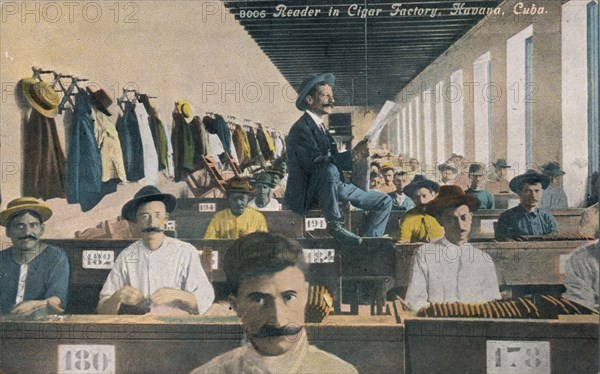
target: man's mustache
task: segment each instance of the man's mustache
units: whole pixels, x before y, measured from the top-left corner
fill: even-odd
[[[264,325],[258,332],[253,335],[254,337],[259,338],[269,337],[284,336],[292,336],[297,334],[301,332],[304,326],[287,326],[277,327],[270,325]]]
[[[23,240],[28,239],[37,240],[38,238],[36,236],[32,235],[26,235],[24,236],[18,237],[18,239]]]
[[[163,230],[159,227],[150,227],[143,229],[142,232],[163,232]]]

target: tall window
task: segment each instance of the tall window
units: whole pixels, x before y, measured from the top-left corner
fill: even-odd
[[[451,84],[446,89],[445,98],[450,101],[451,105],[452,140],[452,151],[460,155],[464,155],[464,101],[463,70],[456,70],[451,76]]]
[[[527,123],[531,124],[531,108],[527,102],[532,100],[526,99],[526,93],[527,87],[531,88],[531,57],[527,58],[527,54],[531,52],[531,43],[528,47],[526,40],[530,38],[533,34],[533,26],[531,25],[508,39],[506,45],[506,56],[507,64],[506,68],[507,122],[507,160],[509,164],[513,165],[515,172],[520,173],[524,171],[525,165],[531,158],[531,143],[527,144],[527,139],[523,139],[527,137]],[[526,73],[529,68],[529,74]],[[529,63],[529,67],[525,66]]]
[[[525,39],[525,83],[524,87],[525,119],[525,142],[526,146],[525,151],[525,156],[526,164],[530,165],[533,161],[532,151],[533,139],[532,112],[532,103],[533,99],[532,94],[533,90],[532,89],[532,38],[531,36]]]
[[[599,25],[600,19],[599,14],[598,3],[590,2],[587,7],[588,68],[588,141],[589,163],[588,174],[591,175],[594,171],[598,171],[600,166],[600,154],[599,150],[600,146],[599,131],[599,97],[600,93],[599,82],[599,72],[600,68],[599,64],[600,54],[600,50],[598,45],[600,37],[600,29]]]
[[[445,124],[445,101],[443,98],[443,81],[441,81],[436,84],[435,93],[436,124],[437,152],[437,162],[442,163],[446,161],[446,154],[445,143],[446,139]]]
[[[432,102],[433,90],[426,90],[423,94],[423,121],[424,153],[424,160],[427,165],[430,165],[432,162],[432,147],[433,149],[432,140],[432,126],[433,128],[432,119]]]
[[[475,161],[487,164],[491,159],[491,138],[492,131],[491,114],[492,104],[491,77],[490,52],[488,52],[478,58],[474,63],[474,77],[476,85],[474,87],[474,121],[475,149]]]

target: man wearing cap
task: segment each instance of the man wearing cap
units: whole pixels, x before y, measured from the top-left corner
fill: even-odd
[[[510,192],[509,183],[507,179],[508,171],[510,167],[504,159],[498,159],[493,165],[495,169],[496,177],[485,184],[485,190],[492,194],[508,193]]]
[[[412,182],[408,186],[404,188],[404,193],[411,198],[416,206],[403,215],[400,224],[399,241],[404,243],[413,242],[430,242],[438,239],[442,237],[444,233],[443,229],[435,218],[425,211],[425,205],[434,199],[436,194],[439,189],[439,185],[433,181],[424,179],[416,182]]]
[[[140,234],[141,239],[123,250],[119,255],[101,291],[97,310],[99,314],[135,313],[146,312],[157,314],[203,314],[210,306],[214,298],[214,291],[202,267],[198,252],[191,244],[164,235],[167,221],[167,214],[176,208],[176,198],[170,194],[163,194],[155,186],[145,186],[136,193],[133,199],[123,206],[121,214],[123,218],[132,223]]]
[[[427,204],[426,210],[435,217],[443,227],[445,233],[442,239],[421,246],[416,252],[410,283],[408,287],[405,301],[412,309],[417,310],[431,302],[485,302],[501,298],[498,283],[495,267],[492,259],[485,253],[467,242],[471,227],[473,213],[479,208],[480,202],[476,197],[467,194],[458,186],[440,186],[440,191],[436,198]]]
[[[390,163],[383,164],[381,169],[381,173],[383,177],[383,183],[378,186],[377,190],[388,194],[392,192],[396,191],[396,187],[394,184],[394,166]]]
[[[410,177],[406,171],[399,171],[394,174],[394,179],[393,179],[396,190],[393,192],[389,193],[389,195],[392,199],[393,204],[392,209],[394,211],[408,211],[415,207],[414,201],[403,192],[404,188],[409,185],[410,181]]]
[[[339,153],[335,141],[323,124],[323,117],[332,113],[334,102],[333,96],[334,74],[315,74],[305,79],[300,88],[296,106],[298,110],[305,111],[303,116],[293,125],[289,133],[287,151],[289,167],[289,179],[284,202],[292,211],[303,214],[319,203],[327,222],[328,233],[345,245],[360,245],[362,238],[347,230],[342,225],[343,220],[339,207],[339,202],[349,202],[353,205],[368,212],[364,236],[371,237],[383,236],[392,204],[388,195],[378,191],[365,191],[350,183],[342,182],[338,168],[344,170],[351,170],[352,159],[368,156],[368,141],[362,141],[350,152]]]
[[[541,172],[551,180],[548,186],[544,191],[540,204],[540,208],[546,210],[555,210],[568,209],[568,202],[566,194],[561,184],[561,178],[565,173],[557,162],[551,162],[541,167]]]
[[[305,311],[308,299],[309,284],[307,280],[308,266],[305,261],[302,247],[295,241],[282,236],[265,233],[253,233],[236,240],[226,253],[224,259],[224,271],[231,291],[230,302],[240,319],[247,343],[239,347],[218,356],[195,370],[191,374],[250,373],[357,373],[356,369],[350,364],[308,343],[305,328]]]
[[[22,197],[9,202],[6,209],[0,213],[0,225],[6,227],[6,234],[11,240],[12,246],[0,252],[0,314],[21,314],[21,315],[62,313],[66,306],[69,281],[69,266],[67,256],[63,250],[55,246],[46,244],[39,241],[45,230],[44,222],[51,218],[52,212],[48,204],[31,197]]]
[[[262,213],[253,208],[248,207],[248,197],[252,190],[248,180],[238,177],[233,177],[227,182],[226,191],[229,208],[216,213],[210,222],[204,235],[204,239],[236,239],[242,236],[250,233],[259,231],[266,232],[268,231],[267,223]]]
[[[519,205],[504,212],[500,215],[496,226],[495,237],[498,240],[508,240],[517,238],[521,236],[534,235],[545,235],[558,233],[558,227],[554,218],[551,214],[539,208],[543,192],[549,185],[549,178],[532,170],[529,170],[524,174],[517,176],[510,181],[509,186],[512,191],[519,195],[520,201]]]
[[[465,192],[478,198],[481,204],[479,209],[495,209],[495,200],[494,196],[483,188],[485,177],[483,172],[484,170],[483,165],[478,163],[470,164],[469,171],[469,177],[471,181],[471,185]]]
[[[248,203],[248,206],[259,211],[278,211],[282,209],[279,203],[276,199],[271,197],[271,192],[275,184],[272,174],[265,172],[256,175],[254,182],[255,198]]]

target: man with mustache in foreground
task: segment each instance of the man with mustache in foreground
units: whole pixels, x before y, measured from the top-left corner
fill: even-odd
[[[230,302],[241,321],[247,344],[218,356],[192,372],[193,374],[214,373],[358,373],[353,366],[333,355],[308,344],[304,326],[309,284],[306,280],[307,266],[301,245],[295,241],[282,236],[261,232],[257,232],[245,236],[235,241],[225,254],[224,269],[231,291]]]
[[[133,199],[123,206],[121,216],[133,224],[140,233],[141,239],[123,250],[118,256],[101,292],[97,310],[99,314],[142,314],[148,312],[155,314],[203,314],[210,306],[214,298],[214,291],[202,267],[198,252],[191,244],[165,236],[164,232],[167,220],[167,213],[175,209],[176,199],[173,195],[161,193],[155,186],[145,186],[136,193]]]
[[[63,313],[67,300],[69,276],[69,266],[67,257],[64,251],[58,247],[39,242],[45,230],[44,222],[51,218],[52,212],[48,204],[31,197],[23,197],[11,201],[5,210],[0,213],[0,225],[5,226],[7,235],[11,240],[13,246],[0,252],[0,314],[9,314],[30,315]]]
[[[548,186],[550,182],[548,177],[533,170],[528,170],[526,173],[515,177],[510,181],[509,186],[512,191],[519,195],[520,201],[519,205],[502,213],[499,217],[495,232],[495,238],[498,240],[509,240],[528,235],[546,235],[558,233],[558,227],[553,215],[539,208],[543,192]]]

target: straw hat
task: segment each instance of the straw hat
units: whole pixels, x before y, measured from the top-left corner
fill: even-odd
[[[43,116],[51,118],[55,117],[61,98],[59,94],[55,91],[49,83],[40,81],[32,77],[28,78],[21,79],[21,87],[24,96],[30,105]]]
[[[5,226],[13,215],[24,210],[36,212],[42,219],[42,223],[46,221],[52,216],[52,211],[50,207],[46,202],[40,201],[35,198],[31,197],[21,197],[23,198],[18,198],[8,203],[7,207],[4,211],[0,212],[0,225]]]

